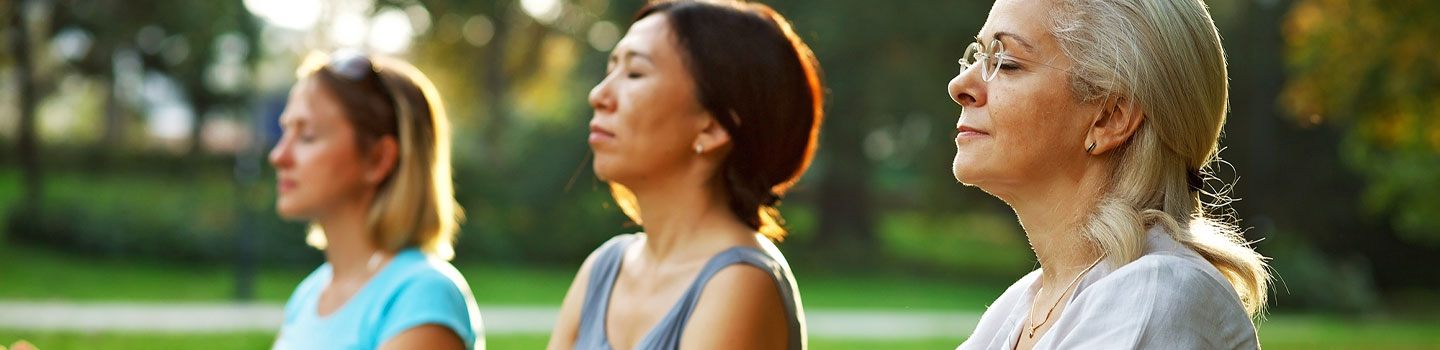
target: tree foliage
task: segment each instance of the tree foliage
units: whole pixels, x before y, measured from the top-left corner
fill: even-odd
[[[1284,24],[1288,70],[1292,75],[1284,88],[1280,102],[1302,125],[1329,124],[1346,129],[1340,155],[1347,165],[1367,178],[1361,202],[1365,212],[1387,220],[1403,237],[1416,242],[1440,243],[1440,186],[1440,54],[1435,41],[1440,32],[1440,2],[1424,0],[1377,1],[1359,0],[1305,0],[1295,3]]]

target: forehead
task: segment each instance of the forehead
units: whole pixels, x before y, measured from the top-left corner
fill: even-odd
[[[978,35],[985,43],[995,38],[996,34],[1004,33],[1017,36],[1038,51],[1046,51],[1056,48],[1056,44],[1049,31],[1054,22],[1052,14],[1057,4],[1052,0],[998,0],[993,6],[984,26]],[[1021,47],[1020,42],[1011,38],[1002,39],[1008,47],[1014,46]]]
[[[299,80],[291,90],[284,112],[281,116],[279,121],[282,126],[303,122],[309,124],[325,124],[335,117],[339,110],[338,103],[328,90],[323,87],[316,77],[310,76]]]
[[[620,56],[632,52],[636,52],[654,56],[665,56],[675,52],[675,44],[673,39],[673,31],[670,26],[668,17],[661,13],[656,13],[641,19],[632,24],[624,37],[617,45],[613,55]]]

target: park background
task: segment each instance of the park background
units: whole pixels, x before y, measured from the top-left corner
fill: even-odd
[[[453,263],[466,275],[483,310],[548,310],[558,305],[575,269],[589,251],[614,234],[634,231],[588,166],[586,93],[603,75],[606,54],[626,28],[640,0],[133,0],[0,0],[0,296],[0,345],[24,338],[43,349],[266,348],[275,330],[256,326],[225,329],[47,324],[16,318],[28,306],[83,312],[116,307],[229,306],[274,309],[324,257],[303,243],[304,224],[280,221],[274,214],[274,174],[264,157],[278,135],[275,124],[300,59],[308,52],[357,47],[410,60],[436,81],[453,121],[456,194],[467,213]],[[1277,277],[1268,316],[1256,322],[1266,349],[1363,348],[1440,348],[1440,115],[1440,2],[1425,0],[1207,0],[1230,59],[1231,108],[1214,188],[1233,186],[1234,209],[1247,236],[1271,261]],[[983,23],[991,3],[984,1],[767,0],[792,22],[820,59],[827,87],[826,119],[816,162],[780,207],[791,233],[782,243],[811,314],[866,315],[914,320],[973,320],[1010,282],[1037,266],[1012,212],[994,197],[957,184],[950,173],[953,128],[961,109],[946,97],[945,84],[960,70],[955,61]],[[813,349],[951,349],[971,333],[965,328],[885,333],[861,330],[813,333]],[[507,327],[487,314],[491,349],[543,347],[549,327]]]

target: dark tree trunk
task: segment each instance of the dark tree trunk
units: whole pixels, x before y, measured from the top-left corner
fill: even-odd
[[[820,182],[818,199],[819,231],[815,243],[824,254],[836,258],[830,260],[862,264],[870,259],[877,250],[878,241],[874,229],[874,213],[870,188],[872,180],[872,164],[866,157],[862,148],[866,123],[856,122],[858,116],[854,114],[828,118],[821,140],[827,155],[823,177]],[[861,111],[857,106],[842,106],[838,104],[831,111]],[[849,118],[851,122],[833,122]]]
[[[193,96],[190,100],[192,104],[193,116],[193,122],[191,126],[188,149],[188,155],[191,160],[198,161],[203,155],[203,127],[207,117],[208,112],[216,105],[215,97],[208,92],[203,91],[203,87],[199,89],[192,91]],[[203,86],[203,84],[188,84],[188,86]]]
[[[106,72],[103,77],[104,90],[106,94],[104,106],[104,127],[101,148],[107,150],[106,153],[114,153],[120,149],[124,141],[124,130],[125,126],[124,115],[121,110],[121,105],[115,90],[115,79],[113,74],[113,70]]]
[[[36,106],[39,98],[34,80],[34,67],[29,42],[29,34],[24,17],[23,1],[11,1],[9,24],[11,37],[11,51],[15,58],[15,72],[19,94],[19,117],[17,150],[19,163],[22,170],[23,195],[21,207],[31,210],[30,215],[38,213],[42,190],[41,165],[39,161],[39,150],[36,132]]]
[[[502,138],[508,123],[508,108],[506,95],[510,82],[507,70],[507,47],[510,35],[508,6],[511,2],[495,1],[491,13],[493,32],[491,39],[482,50],[484,58],[475,62],[485,66],[479,71],[484,72],[485,102],[487,111],[483,125],[483,140],[479,140],[480,154],[488,161],[501,161],[504,156]]]

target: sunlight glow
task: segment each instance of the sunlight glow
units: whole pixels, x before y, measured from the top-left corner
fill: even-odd
[[[343,13],[336,16],[330,26],[328,34],[331,43],[337,47],[358,47],[366,42],[366,31],[369,30],[367,23],[367,18],[361,15],[353,13]]]
[[[403,52],[408,48],[415,33],[410,17],[405,11],[393,8],[386,8],[371,19],[369,34],[369,46],[373,49],[381,52],[393,54]]]
[[[493,22],[483,15],[475,15],[466,21],[463,26],[462,35],[465,40],[472,45],[478,47],[482,47],[489,43],[493,37],[494,33],[494,27]]]
[[[607,52],[612,49],[619,39],[620,35],[619,29],[614,23],[607,21],[598,21],[592,25],[588,31],[587,36],[588,41],[591,46],[598,51]]]
[[[549,24],[558,19],[562,11],[562,5],[561,0],[521,0],[522,7],[525,13],[539,22],[543,24]]]
[[[316,24],[322,12],[322,5],[320,0],[244,0],[244,6],[248,11],[272,25],[298,31],[306,31],[312,29]]]

